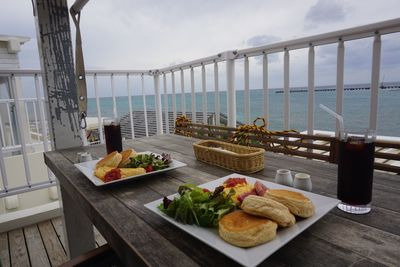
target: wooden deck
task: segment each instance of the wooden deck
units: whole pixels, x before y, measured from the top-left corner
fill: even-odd
[[[46,221],[45,221],[22,228],[14,230],[8,232],[0,233],[0,266],[6,267],[11,266],[19,266],[23,267],[28,266],[39,267],[54,266],[58,266],[68,260],[66,254],[63,233],[62,219],[59,217]],[[101,246],[108,242],[101,236],[99,232],[95,229],[96,246]]]

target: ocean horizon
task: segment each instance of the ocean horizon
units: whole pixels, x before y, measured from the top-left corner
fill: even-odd
[[[343,108],[343,113],[345,128],[346,131],[358,131],[367,129],[369,125],[370,95],[369,84],[359,84],[357,85],[345,85]],[[384,86],[393,86],[393,89],[379,89],[378,110],[378,119],[377,134],[388,136],[400,136],[400,83],[385,83]],[[335,110],[336,102],[336,92],[333,86],[316,86],[314,112],[314,126],[315,130],[335,131],[335,120],[324,111],[319,108],[319,104],[323,104],[331,109]],[[307,108],[308,94],[305,87],[291,88],[290,101],[290,128],[300,131],[307,130]],[[283,97],[282,88],[269,89],[269,122],[268,129],[273,130],[283,130]],[[252,120],[263,115],[263,89],[250,89],[250,119]],[[113,104],[112,97],[100,97],[101,117],[109,117],[113,116]],[[244,90],[237,90],[236,95],[237,121],[244,122]],[[129,112],[128,98],[125,96],[117,96],[116,99],[118,116],[121,117]],[[215,112],[215,92],[208,91],[207,94],[207,111],[211,112]],[[93,117],[97,117],[96,98],[88,98],[88,116]],[[134,95],[132,98],[132,110],[143,110],[143,99],[141,95]],[[220,91],[220,112],[227,114],[226,91]],[[154,95],[146,95],[146,102],[147,110],[155,110],[155,99]],[[202,92],[196,92],[196,111],[202,111]],[[186,111],[191,111],[191,93],[185,92]],[[181,111],[181,98],[180,89],[176,90],[176,101],[177,111]],[[168,93],[168,110],[172,112],[172,94]],[[164,101],[164,97],[162,96],[162,105]]]

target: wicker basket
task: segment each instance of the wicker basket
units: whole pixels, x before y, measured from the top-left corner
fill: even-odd
[[[193,144],[194,152],[197,159],[201,161],[227,169],[243,173],[253,173],[262,170],[264,167],[264,149],[244,146],[219,141],[209,140],[202,140],[204,141],[199,141]]]

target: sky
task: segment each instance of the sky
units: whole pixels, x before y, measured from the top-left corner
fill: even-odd
[[[81,25],[86,69],[156,69],[220,53],[224,51],[251,47],[353,27],[399,17],[400,0],[282,0],[278,1],[236,0],[227,1],[173,0],[166,1],[100,0],[90,0],[82,12]],[[22,47],[20,55],[21,68],[40,68],[31,0],[0,0],[0,34],[26,36],[32,39]],[[372,38],[345,43],[345,83],[370,83]],[[385,81],[397,81],[400,73],[400,33],[382,37],[382,55],[381,78]],[[334,85],[336,80],[336,45],[316,47],[316,85]],[[290,52],[290,86],[307,86],[307,50],[303,49]],[[283,87],[283,58],[280,52],[269,56],[269,82],[271,88]],[[260,58],[250,58],[250,89],[262,88],[262,71]],[[243,59],[236,62],[236,86],[239,90],[243,88]],[[212,66],[207,66],[207,91],[213,91],[213,73]],[[201,90],[200,81],[200,70],[196,69],[196,90]],[[109,93],[108,82],[102,81],[100,90],[105,94]],[[146,90],[152,90],[152,79],[146,79]],[[185,73],[185,86],[189,89],[189,73]],[[222,77],[220,88],[223,90],[226,85]],[[123,79],[117,80],[117,86],[124,83]],[[118,90],[117,94],[124,95],[126,91]],[[71,22],[72,36],[76,33]],[[222,64],[220,70],[221,77],[224,72]],[[69,7],[74,1],[68,1]],[[179,77],[176,86],[180,86]],[[134,80],[133,84],[138,84],[138,80]],[[93,94],[89,89],[89,96]],[[169,92],[172,86],[168,85]]]

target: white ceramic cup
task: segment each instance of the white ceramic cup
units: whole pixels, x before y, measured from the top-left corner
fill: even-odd
[[[92,155],[90,153],[86,152],[78,152],[77,154],[77,158],[76,160],[78,163],[81,162],[91,161],[92,159]]]
[[[311,191],[312,189],[312,184],[311,179],[309,174],[303,173],[296,173],[295,176],[293,184],[294,187],[299,189],[307,191]]]
[[[284,169],[278,169],[276,172],[275,181],[276,183],[289,186],[293,186],[293,178],[290,170]]]

